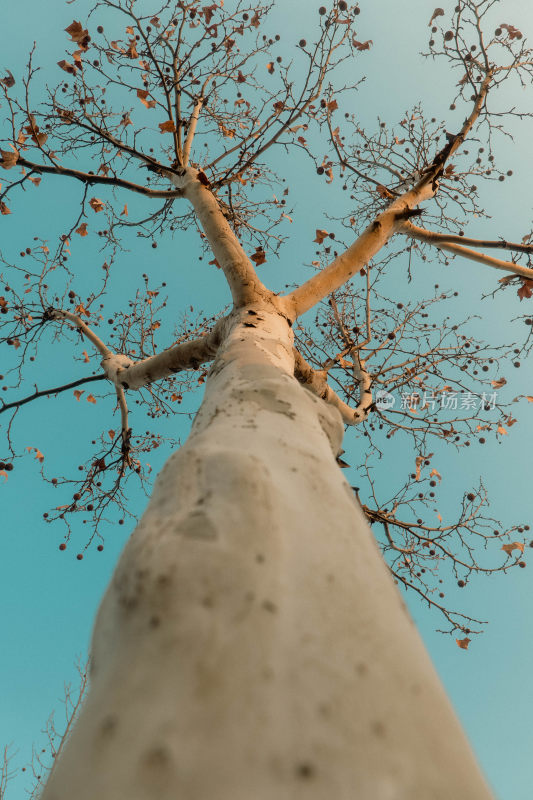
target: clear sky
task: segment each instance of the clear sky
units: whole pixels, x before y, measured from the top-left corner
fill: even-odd
[[[78,530],[65,554],[57,550],[63,532],[43,524],[42,513],[60,500],[39,479],[38,464],[30,453],[0,485],[0,617],[3,631],[0,661],[0,745],[11,742],[18,753],[12,765],[27,763],[33,743],[41,747],[40,730],[54,708],[60,717],[64,682],[75,680],[74,660],[86,653],[94,613],[132,524],[117,526],[108,533],[102,554],[91,548],[80,562],[74,557],[86,541],[86,530]],[[531,764],[533,691],[530,666],[533,661],[532,620],[533,616],[532,561],[525,570],[513,570],[508,576],[474,577],[463,592],[453,585],[446,589],[450,604],[491,622],[484,634],[474,639],[467,653],[456,646],[454,638],[434,633],[441,621],[408,595],[407,601],[484,770],[499,800],[530,800],[533,781]],[[404,111],[421,100],[452,131],[458,120],[448,108],[456,77],[418,56],[427,44],[429,20],[436,1],[362,0],[358,28],[362,40],[373,39],[372,49],[345,67],[347,83],[366,75],[353,111],[368,125],[379,115],[384,119],[399,120]],[[491,438],[485,447],[439,456],[438,468],[443,476],[441,513],[451,515],[464,490],[482,477],[492,497],[492,513],[512,524],[531,519],[530,459],[533,405],[516,405],[518,421],[503,444]],[[154,282],[166,280],[169,296],[211,313],[229,301],[220,273],[197,259],[197,243],[192,234],[160,241],[155,251],[146,240],[130,238],[129,251],[119,256],[109,304],[119,309],[146,272]],[[44,399],[20,411],[16,431],[26,447],[37,447],[44,453],[47,467],[58,474],[83,461],[87,443],[104,425],[111,428],[113,403],[99,400],[96,405],[78,402],[68,393],[56,399]],[[60,80],[56,62],[63,58],[68,39],[62,30],[74,19],[86,20],[87,2],[19,0],[2,8],[3,31],[0,66],[19,78],[33,39],[37,40],[36,63],[42,64],[42,81]],[[511,292],[481,301],[481,294],[492,291],[499,275],[477,264],[457,261],[446,272],[437,264],[417,264],[417,280],[410,285],[391,277],[392,285],[404,297],[437,284],[460,291],[455,313],[480,315],[480,326],[493,342],[523,336],[523,323],[512,323],[514,316],[533,312]],[[515,127],[515,141],[498,143],[499,153],[515,177],[502,185],[491,184],[485,195],[491,221],[471,221],[469,232],[474,236],[521,238],[531,226],[531,126]],[[54,240],[70,222],[80,189],[52,177],[11,203],[13,214],[0,218],[0,246],[5,257],[15,257],[36,235]],[[300,265],[313,259],[313,230],[326,226],[333,195],[316,193],[316,185],[304,170],[292,176],[290,198],[294,206],[293,224],[287,223],[288,242],[278,260],[262,267],[261,278],[274,290],[306,274]],[[302,35],[310,39],[319,1],[293,0],[272,13],[273,32],[280,32],[289,58]],[[42,388],[82,376],[84,364],[51,350],[48,359],[41,358],[30,378]],[[89,285],[102,262],[95,243],[80,240],[73,243],[73,263],[80,275],[78,285]],[[517,0],[501,0],[495,11],[495,24],[512,23],[533,37],[533,11]],[[530,361],[508,378],[507,397],[533,393]],[[405,472],[402,452],[393,447],[380,480]],[[184,440],[191,420],[185,413],[162,425],[169,434]],[[27,781],[24,776],[10,784],[7,800],[23,800]],[[346,434],[347,461],[358,464],[361,442]],[[508,101],[532,108],[533,88],[527,93],[517,90]],[[125,198],[133,211],[146,209],[145,200]],[[141,514],[146,498],[133,496],[132,509]],[[150,459],[155,472],[165,456],[161,449]],[[194,409],[201,395],[199,389],[184,409]]]

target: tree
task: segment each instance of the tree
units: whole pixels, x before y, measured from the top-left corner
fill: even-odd
[[[106,432],[76,480],[49,478],[72,495],[45,517],[67,525],[66,546],[75,514],[95,521],[87,546],[95,544],[115,506],[123,521],[127,482],[144,480],[144,454],[161,443],[156,434],[130,428],[127,395],[138,391],[150,419],[169,413],[199,372],[207,391],[186,443],[173,455],[156,482],[150,504],[121,559],[96,621],[92,652],[91,691],[43,797],[152,797],[304,794],[351,797],[356,784],[362,796],[490,796],[388,573],[441,610],[464,649],[478,624],[441,603],[438,568],[449,569],[461,586],[471,573],[522,565],[524,526],[503,528],[486,516],[484,487],[466,493],[456,523],[449,526],[418,510],[432,505],[440,475],[432,463],[432,441],[465,447],[485,429],[503,436],[515,417],[493,394],[503,383],[497,369],[515,348],[481,344],[454,318],[433,319],[454,294],[440,291],[407,305],[387,297],[391,261],[420,254],[449,252],[507,272],[500,289],[518,284],[519,297],[531,297],[530,242],[465,237],[464,223],[483,214],[474,181],[506,178],[494,164],[493,139],[502,127],[501,109],[488,104],[503,80],[530,82],[531,56],[518,29],[508,24],[483,33],[492,2],[461,1],[450,19],[438,8],[431,17],[430,57],[442,57],[462,71],[456,99],[466,118],[450,133],[417,107],[393,127],[380,120],[376,132],[368,134],[354,115],[338,119],[355,85],[346,86],[341,65],[362,62],[373,42],[354,32],[359,9],[341,2],[319,10],[316,40],[299,42],[298,62],[285,68],[275,37],[262,33],[268,8],[178,2],[148,15],[130,0],[101,0],[94,8],[106,21],[71,22],[66,29],[76,51],[58,64],[68,77],[39,106],[31,93],[36,74],[33,51],[22,82],[8,71],[2,82],[10,121],[0,164],[8,173],[1,198],[3,215],[16,211],[17,191],[52,175],[81,183],[81,209],[55,249],[43,240],[19,253],[24,265],[5,260],[2,337],[14,355],[14,376],[53,341],[83,343],[86,364],[98,353],[103,371],[7,400],[1,409],[8,417],[42,396],[73,390],[79,400],[88,381],[112,384],[122,422]],[[148,277],[125,311],[108,312],[103,298],[119,259],[120,234],[131,225],[126,192],[161,202],[133,224],[156,245],[163,232],[199,228],[213,275],[219,268],[231,293],[231,307],[212,316],[187,317],[170,347],[156,354],[155,337],[165,305]],[[280,226],[290,219],[289,188],[279,179],[281,199],[271,195],[278,149],[309,159],[321,181],[342,180],[350,201],[329,227],[316,229],[317,258],[310,278],[282,294],[267,288],[259,270],[281,245]],[[393,436],[406,434],[414,439],[413,469],[404,485],[378,502],[369,461]],[[107,252],[101,285],[79,291],[71,241],[84,242],[98,213],[107,218],[99,237]],[[364,470],[371,484],[362,501],[340,474],[343,424],[360,426],[367,441]],[[482,565],[472,541],[503,543],[503,561]],[[487,372],[483,406],[442,403],[451,396],[478,397],[478,373]],[[9,477],[16,453],[10,417],[3,477]],[[391,566],[379,556],[366,520],[372,522]],[[492,247],[510,251],[512,260],[496,259],[481,252]],[[402,408],[390,408],[390,392],[403,389]],[[474,156],[466,147],[484,137]]]

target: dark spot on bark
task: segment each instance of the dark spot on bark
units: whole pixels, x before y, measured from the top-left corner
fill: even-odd
[[[366,664],[362,662],[360,662],[356,664],[356,672],[361,676],[365,676],[368,672],[368,668]]]
[[[127,382],[123,381],[122,380],[121,384],[124,389],[129,389],[129,384]]]
[[[253,323],[245,322],[243,323],[244,327],[251,328],[256,328],[257,326]]]
[[[273,602],[269,600],[265,600],[262,605],[263,609],[271,613],[276,613],[277,611],[277,607]]]
[[[373,224],[372,225],[372,231],[374,232],[378,231],[381,227],[381,222],[380,224],[379,220],[375,220]]]
[[[312,764],[307,762],[302,763],[297,765],[296,770],[297,777],[304,780],[312,779],[315,775],[315,769]]]
[[[207,608],[212,608],[214,605],[214,601],[212,597],[210,596],[205,596],[202,600],[202,605]]]
[[[373,734],[378,738],[384,738],[386,735],[386,730],[385,726],[382,722],[378,721],[374,721],[371,725],[371,729]]]
[[[263,555],[261,554],[257,554],[256,557],[256,561],[259,563],[263,563],[265,559]]]
[[[169,750],[163,746],[156,746],[147,751],[144,758],[144,762],[149,768],[160,769],[168,766],[171,759]]]
[[[171,580],[170,576],[168,575],[162,574],[158,576],[157,581],[161,586],[164,586],[169,584]]]
[[[328,583],[333,583],[335,579],[335,576],[332,574],[328,574],[326,579]]]
[[[109,737],[113,735],[117,727],[118,723],[118,719],[116,715],[111,714],[105,717],[102,722],[101,727],[101,732],[103,736]]]
[[[198,369],[201,364],[201,362],[199,359],[195,358],[191,358],[189,364],[190,362],[190,367],[193,369]]]
[[[248,314],[257,316],[257,312],[253,310],[248,310],[247,312]]]
[[[155,628],[159,627],[160,623],[160,621],[159,617],[155,616],[154,616],[150,618],[149,624],[150,628]]]

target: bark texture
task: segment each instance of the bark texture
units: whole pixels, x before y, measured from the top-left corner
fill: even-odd
[[[285,318],[258,304],[234,312],[208,378],[205,398],[186,444],[170,458],[157,480],[150,504],[124,551],[98,615],[93,637],[91,686],[85,707],[45,790],[43,800],[362,800],[488,800],[489,792],[413,624],[392,581],[361,510],[335,462],[342,436],[341,414],[295,380],[291,330]]]

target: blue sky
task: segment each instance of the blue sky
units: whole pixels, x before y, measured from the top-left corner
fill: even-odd
[[[0,658],[0,744],[12,742],[18,753],[14,763],[27,763],[33,743],[40,744],[40,730],[62,696],[64,681],[75,680],[75,656],[86,653],[94,612],[132,525],[116,526],[107,534],[102,554],[91,548],[80,563],[74,556],[83,546],[85,531],[78,531],[65,554],[57,549],[63,533],[43,524],[42,514],[56,499],[39,479],[38,464],[30,454],[1,486],[0,612],[2,623],[2,654]],[[487,632],[473,640],[468,653],[457,648],[453,639],[433,632],[441,622],[415,599],[406,598],[435,664],[499,800],[530,800],[533,690],[531,683],[533,594],[531,588],[533,563],[506,576],[472,579],[463,592],[453,585],[447,587],[448,601],[489,622]],[[358,28],[362,40],[373,39],[373,48],[353,65],[346,65],[348,82],[366,74],[354,111],[368,125],[377,117],[399,119],[405,110],[421,100],[452,131],[457,120],[447,108],[455,79],[442,64],[434,66],[417,56],[427,43],[427,22],[434,8],[434,0],[362,2]],[[493,514],[513,522],[527,522],[531,513],[530,466],[532,406],[517,405],[519,421],[503,444],[491,439],[485,447],[439,456],[444,510],[451,514],[463,491],[482,475],[491,495]],[[194,235],[160,241],[156,251],[144,240],[128,240],[129,251],[118,258],[109,302],[119,308],[146,271],[154,282],[165,280],[170,296],[212,313],[229,300],[219,272],[196,260],[198,252]],[[43,399],[22,411],[16,429],[25,447],[40,447],[49,469],[58,473],[78,464],[87,442],[112,417],[113,403],[99,400],[95,406],[76,401],[69,393],[55,399]],[[21,0],[2,10],[4,30],[0,66],[20,75],[25,53],[36,37],[43,79],[59,80],[56,62],[62,58],[67,39],[62,30],[74,19],[85,21],[87,2],[71,5],[58,1]],[[521,323],[510,323],[516,315],[533,312],[511,292],[481,302],[480,295],[493,289],[499,276],[481,265],[456,261],[444,274],[439,264],[417,265],[417,281],[410,286],[391,276],[391,284],[398,293],[423,292],[435,283],[460,290],[457,315],[479,314],[481,326],[493,340],[522,336]],[[512,143],[500,143],[501,157],[514,173],[513,180],[487,190],[486,203],[493,220],[471,222],[469,234],[520,239],[529,229],[532,217],[529,185],[531,128],[524,124]],[[12,203],[13,214],[0,220],[3,255],[13,257],[37,235],[51,240],[61,233],[79,196],[79,188],[53,178]],[[326,215],[335,201],[304,172],[292,177],[290,198],[296,210],[280,260],[264,266],[261,278],[275,290],[305,274],[301,264],[312,259],[314,228],[326,227]],[[312,34],[314,4],[295,0],[271,15],[290,56],[295,40]],[[30,378],[44,388],[83,375],[83,364],[50,348],[48,358],[40,358]],[[73,257],[82,287],[90,285],[102,261],[94,242],[73,242]],[[511,22],[533,37],[533,10],[524,10],[519,0],[501,0],[494,23]],[[533,394],[530,362],[508,378],[507,395]],[[163,424],[168,433],[184,440],[191,420],[185,413]],[[385,478],[406,472],[402,453],[394,446],[384,469]],[[347,433],[345,446],[349,463],[358,463],[360,442]],[[25,777],[12,782],[7,800],[23,800]],[[532,95],[517,89],[508,101],[531,104]],[[132,497],[132,509],[140,514],[146,501],[142,495]],[[155,472],[161,465],[165,453],[156,450],[151,462]],[[125,198],[132,210],[144,208],[144,200]],[[199,390],[187,401],[186,410],[198,406]]]

